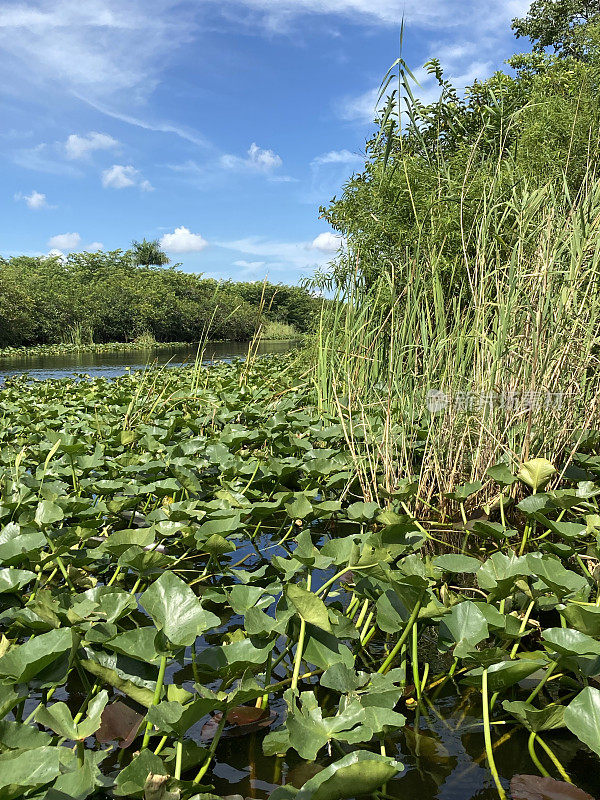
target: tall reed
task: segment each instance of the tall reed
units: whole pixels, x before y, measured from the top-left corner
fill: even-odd
[[[418,475],[420,501],[426,503],[466,480],[483,479],[487,468],[501,460],[518,462],[540,455],[564,466],[589,429],[600,428],[600,184],[590,176],[576,198],[556,182],[533,189],[518,183],[507,198],[504,181],[492,176],[483,190],[474,223],[463,234],[463,255],[449,265],[446,257],[423,242],[370,287],[360,278],[360,253],[356,253],[357,273],[337,287],[336,301],[323,307],[315,348],[314,383],[322,408],[337,411],[356,459],[355,464],[366,497],[373,497],[397,490],[403,480]],[[432,390],[444,393],[433,412]]]

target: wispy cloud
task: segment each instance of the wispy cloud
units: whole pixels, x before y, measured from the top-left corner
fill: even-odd
[[[287,31],[296,18],[306,14],[339,16],[363,24],[398,26],[404,17],[407,23],[432,28],[453,28],[466,24],[481,29],[489,29],[521,13],[529,7],[531,0],[464,0],[460,5],[460,14],[457,14],[457,5],[449,0],[430,0],[426,3],[421,0],[237,0],[236,4],[257,12],[261,21],[270,32]]]
[[[319,167],[324,165],[337,164],[349,165],[350,164],[359,164],[364,162],[364,157],[360,154],[351,152],[347,149],[337,150],[333,150],[325,153],[314,158],[310,165],[313,167]]]
[[[326,264],[331,260],[331,251],[325,252],[314,247],[313,241],[288,242],[277,241],[261,237],[248,237],[239,240],[215,242],[219,247],[226,248],[247,256],[255,256],[269,262],[269,268],[292,268],[304,270]]]
[[[213,147],[211,143],[198,132],[183,126],[179,126],[168,122],[152,121],[146,120],[130,114],[121,112],[102,103],[80,95],[77,95],[79,99],[101,113],[125,123],[145,130],[167,134],[172,134],[182,139],[200,147],[209,149]]]
[[[32,147],[18,149],[12,153],[12,159],[15,164],[24,168],[45,173],[59,175],[66,175],[74,177],[81,176],[83,172],[71,164],[66,163],[55,145],[50,145],[44,141]]]
[[[129,0],[125,4],[119,0],[97,0],[83,3],[78,0],[18,0],[10,4],[4,4],[0,12],[0,48],[13,59],[14,73],[36,84],[59,85],[68,90],[95,97],[111,96],[122,90],[134,90],[138,93],[151,92],[161,68],[178,45],[190,40],[194,26],[193,19],[176,0]],[[5,71],[10,66],[4,61]]]

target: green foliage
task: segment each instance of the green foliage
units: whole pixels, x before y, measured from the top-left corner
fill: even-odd
[[[539,748],[555,729],[563,732],[559,756],[584,748],[600,753],[600,692],[592,685],[600,664],[598,587],[592,572],[598,553],[596,518],[600,493],[600,440],[591,434],[574,457],[575,480],[545,462],[525,460],[520,471],[492,468],[486,479],[494,491],[511,488],[543,503],[543,512],[507,505],[505,525],[485,519],[473,532],[467,519],[455,525],[456,545],[448,535],[443,492],[431,494],[425,512],[417,514],[416,480],[411,474],[389,498],[388,508],[364,499],[355,476],[357,454],[333,414],[319,410],[311,385],[297,379],[305,364],[289,357],[153,371],[112,380],[7,381],[0,394],[9,422],[0,431],[0,796],[83,798],[109,792],[118,797],[205,798],[220,776],[210,767],[243,747],[224,738],[271,732],[251,741],[273,788],[272,800],[330,800],[367,795],[386,783],[385,797],[400,796],[398,752],[409,750],[411,781],[451,761],[447,782],[464,780],[451,774],[457,761],[442,755],[446,742],[473,742],[480,712],[489,742],[490,719],[535,735]],[[476,503],[485,487],[473,482],[455,487],[453,504]],[[273,770],[280,756],[302,770],[294,783]],[[537,530],[516,555],[522,538],[509,535],[531,522]],[[366,458],[379,483],[385,478],[383,464]],[[466,534],[478,537],[470,555],[462,553]],[[479,745],[464,755],[483,769]],[[363,437],[372,448],[380,434],[364,426]],[[455,703],[452,725],[437,724]]]
[[[158,240],[148,241],[145,239],[141,242],[134,240],[132,242],[132,246],[133,260],[134,264],[144,266],[163,266],[169,263],[169,259],[161,248]]]
[[[507,254],[512,244],[517,211],[512,207],[515,199],[553,183],[559,193],[572,198],[594,175],[598,164],[600,135],[600,108],[597,99],[600,88],[600,27],[596,22],[580,26],[579,39],[585,41],[586,61],[570,56],[559,58],[539,52],[515,56],[508,62],[515,72],[497,72],[485,81],[477,81],[461,95],[446,79],[437,58],[425,63],[425,70],[438,81],[439,101],[427,105],[420,101],[410,73],[400,58],[382,85],[382,92],[395,85],[376,121],[378,129],[367,142],[365,167],[345,184],[342,195],[320,210],[329,223],[347,239],[348,247],[329,276],[329,284],[342,284],[358,270],[368,288],[383,274],[393,275],[394,283],[401,287],[409,280],[412,259],[435,258],[443,283],[458,289],[465,278],[465,261],[476,258],[478,221],[484,213],[498,221],[501,249]],[[489,186],[494,185],[493,201],[489,196]],[[598,6],[598,2],[579,5]]]
[[[546,48],[551,47],[562,56],[574,56],[580,58],[585,56],[585,41],[582,35],[586,27],[600,19],[600,0],[535,0],[524,18],[513,19],[512,27],[517,37],[529,37],[535,51],[542,51]]]
[[[88,346],[90,342],[137,342],[146,347],[155,342],[184,342],[205,340],[247,340],[254,336],[259,327],[278,323],[290,339],[291,327],[300,334],[308,329],[320,303],[307,289],[266,284],[238,283],[205,279],[201,275],[182,272],[176,266],[162,268],[151,265],[160,262],[159,254],[147,254],[153,243],[143,242],[139,245],[146,254],[143,258],[138,251],[119,251],[69,254],[65,257],[17,257],[0,260],[0,347],[13,347],[64,342],[77,346]]]
[[[361,475],[361,488],[370,501],[389,496],[410,474],[418,474],[421,497],[442,490],[453,504],[461,504],[456,487],[482,480],[487,470],[512,455],[504,485],[510,486],[520,463],[542,458],[559,463],[574,445],[576,431],[584,428],[598,391],[600,304],[600,236],[595,221],[600,213],[600,104],[600,30],[594,21],[579,27],[586,44],[586,59],[535,52],[510,59],[514,72],[500,72],[467,88],[463,97],[445,78],[440,63],[433,58],[425,68],[439,83],[440,101],[426,105],[417,98],[409,70],[400,57],[382,82],[382,95],[389,94],[377,119],[378,128],[368,142],[365,169],[353,176],[323,214],[348,243],[328,274],[317,276],[316,283],[336,291],[336,301],[325,307],[314,346],[316,361],[314,378],[324,408],[336,409],[346,434],[359,454],[368,454],[361,431],[367,426],[377,441],[368,456],[387,465],[385,485],[375,484],[368,468]],[[529,392],[562,392],[562,408],[539,407],[515,413],[503,399],[510,391],[522,398]],[[521,476],[529,488],[542,488],[553,475]],[[519,510],[542,510],[543,500],[527,498]],[[428,392],[441,392],[445,402],[435,410],[428,402]],[[476,410],[460,404],[460,397],[481,401]],[[365,420],[365,408],[380,411]],[[498,434],[493,445],[488,431]]]

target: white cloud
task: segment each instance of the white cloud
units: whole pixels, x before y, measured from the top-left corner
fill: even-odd
[[[403,18],[410,24],[433,28],[448,28],[467,23],[470,27],[489,28],[501,20],[505,22],[522,13],[529,7],[531,0],[466,0],[462,2],[458,13],[458,4],[445,0],[430,0],[426,3],[421,0],[240,0],[240,4],[262,13],[264,22],[271,31],[288,30],[290,21],[303,14],[338,15],[363,24],[367,23],[390,26],[399,26]]]
[[[379,93],[379,88],[372,88],[358,95],[346,97],[336,103],[336,110],[341,119],[351,121],[371,122],[375,119],[377,101]]]
[[[92,242],[85,248],[87,252],[95,252],[104,250],[104,246],[103,243],[99,242]]]
[[[56,248],[54,248],[48,251],[47,256],[50,257],[57,257],[62,258],[64,255],[63,251],[60,250]]]
[[[341,247],[343,242],[343,238],[330,232],[325,232],[318,235],[313,241],[311,245],[313,249],[319,250],[325,253],[336,253]]]
[[[349,150],[344,149],[337,151],[333,150],[316,157],[311,163],[311,165],[317,167],[330,164],[341,164],[364,163],[364,157],[359,154],[350,152]]]
[[[163,235],[160,241],[161,247],[169,252],[176,253],[186,253],[199,252],[206,248],[209,243],[199,234],[192,233],[189,229],[183,226],[174,229],[174,232]]]
[[[79,234],[74,232],[75,233],[67,233],[56,235],[50,238],[47,243],[50,248],[54,248],[61,251],[68,251],[75,250],[81,242],[81,238]]]
[[[149,181],[143,178],[138,170],[131,165],[118,165],[116,164],[102,172],[101,180],[104,188],[122,189],[137,186],[143,191],[152,191],[153,188]]]
[[[270,173],[282,166],[282,158],[272,150],[259,147],[256,143],[252,143],[247,153],[247,158],[242,158],[230,154],[226,154],[221,157],[220,162],[224,168],[234,170],[245,170],[264,173]]]
[[[67,139],[64,146],[67,158],[72,159],[79,159],[86,158],[92,151],[113,149],[119,146],[119,142],[110,135],[97,132],[91,132],[84,136],[76,134],[71,134]]]
[[[458,42],[453,44],[447,45],[433,43],[432,50],[440,59],[445,78],[460,92],[477,79],[484,79],[491,74],[494,68],[493,60],[473,59],[473,55],[477,54],[477,47],[472,42]],[[344,97],[334,105],[340,119],[367,124],[375,119],[379,88],[375,87],[354,97]],[[439,101],[441,90],[434,76],[430,75],[422,66],[412,70],[416,83],[411,80],[411,89],[413,96],[425,104],[431,104]],[[486,43],[482,41],[479,45],[481,50],[485,50]],[[381,100],[380,109],[386,100]]]
[[[64,175],[75,177],[79,177],[82,173],[72,165],[66,163],[57,156],[56,148],[47,144],[43,142],[32,147],[19,149],[14,152],[12,157],[15,164],[24,168],[51,174]]]
[[[270,269],[309,269],[328,263],[331,259],[331,253],[327,254],[320,250],[314,249],[311,241],[291,242],[274,241],[259,237],[250,237],[242,239],[215,243],[220,247],[233,250],[245,256],[252,256],[264,259],[268,264]]]
[[[233,262],[233,265],[243,268],[251,270],[258,269],[266,265],[266,261],[256,261],[238,260]]]
[[[91,2],[76,0],[18,0],[10,4],[4,3],[0,11],[0,47],[13,63],[3,62],[2,71],[17,80],[24,79],[56,89],[60,86],[71,93],[79,91],[89,96],[106,97],[124,90],[147,94],[154,88],[161,68],[178,45],[190,41],[196,23],[176,0],[95,0]]]
[[[49,208],[47,201],[46,195],[35,190],[33,190],[30,195],[26,195],[19,193],[15,195],[15,201],[24,200],[28,207],[33,210],[39,210],[43,208]]]

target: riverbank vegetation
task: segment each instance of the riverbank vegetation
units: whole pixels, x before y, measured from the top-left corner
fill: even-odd
[[[384,81],[378,131],[368,144],[366,168],[349,181],[342,196],[322,212],[347,241],[347,247],[330,272],[317,277],[317,284],[337,293],[336,301],[325,310],[315,351],[317,388],[324,408],[336,408],[347,417],[347,431],[366,426],[376,409],[386,421],[376,452],[366,454],[357,443],[357,469],[372,462],[385,465],[385,488],[391,491],[406,474],[417,473],[424,503],[453,491],[456,483],[481,479],[488,467],[502,459],[512,466],[539,454],[565,466],[600,418],[600,184],[598,177],[600,130],[600,13],[595,4],[544,2],[535,3],[527,19],[514,21],[516,32],[533,38],[534,52],[511,58],[512,74],[500,72],[471,86],[462,98],[444,77],[439,63],[433,59],[426,67],[439,83],[440,102],[423,106],[407,65],[399,58]],[[447,401],[432,414],[428,413],[427,394],[440,391]],[[368,466],[363,477],[364,492],[375,500],[378,492]],[[557,53],[548,54],[536,46],[550,41]]]
[[[278,324],[293,327],[298,334],[305,332],[320,309],[321,301],[304,288],[265,283],[221,282],[169,267],[143,263],[158,258],[157,253],[148,252],[149,243],[138,243],[141,250],[82,253],[73,253],[66,256],[0,258],[0,348],[63,344],[80,345],[101,344],[149,339],[158,342],[196,342],[208,339],[238,341],[251,340],[261,327]]]

